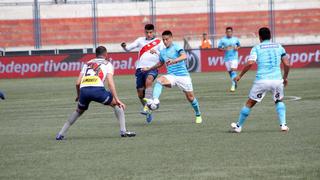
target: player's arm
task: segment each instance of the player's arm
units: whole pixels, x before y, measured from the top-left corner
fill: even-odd
[[[248,71],[250,70],[252,66],[252,65],[256,62],[252,60],[248,60],[241,72],[235,79],[236,81],[240,81],[240,80],[247,72]]]
[[[165,63],[168,65],[175,64],[186,59],[187,59],[187,57],[186,53],[182,50],[180,50],[180,56],[178,58],[174,59],[170,59]]]
[[[281,60],[284,68],[283,81],[285,87],[288,83],[288,80],[287,80],[290,69],[290,65],[288,57],[285,53],[283,54],[282,55]]]
[[[240,49],[241,45],[240,47],[240,41],[238,39],[237,42],[235,46],[234,47],[235,51],[236,50]]]
[[[138,44],[138,40],[137,38],[134,42],[128,45],[124,42],[121,43],[121,47],[125,50],[124,51],[128,52],[138,47],[139,43]]]
[[[160,68],[161,67],[165,64],[164,63],[163,61],[159,61],[158,63],[151,67],[148,67],[142,68],[142,71],[148,71]]]
[[[79,100],[80,90],[80,86],[83,75],[83,73],[81,72],[78,77],[76,81],[76,89],[77,95],[75,101],[78,101]]]
[[[248,71],[251,69],[252,65],[256,62],[257,58],[257,54],[255,46],[254,48],[251,49],[253,50],[251,50],[249,58],[241,72],[238,76],[233,79],[238,82],[247,72]]]
[[[118,97],[114,81],[113,76],[113,74],[112,73],[108,73],[106,77],[106,82],[108,87],[110,91],[113,96],[113,98],[118,106],[124,109],[125,109],[125,104],[121,102],[119,98]]]

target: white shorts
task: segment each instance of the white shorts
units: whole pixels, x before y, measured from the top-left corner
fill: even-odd
[[[193,87],[191,77],[189,76],[177,76],[169,74],[168,75],[164,75],[165,79],[166,78],[169,82],[170,80],[171,86],[172,87],[176,86],[183,91],[187,92],[191,92],[193,91]]]
[[[231,71],[231,69],[237,69],[238,67],[238,60],[228,60],[230,61],[226,61],[225,64],[227,71]]]
[[[284,95],[284,89],[283,80],[258,80],[256,81],[255,81],[251,89],[249,94],[249,98],[258,102],[261,102],[267,92],[272,92],[274,101],[281,100],[283,99]]]

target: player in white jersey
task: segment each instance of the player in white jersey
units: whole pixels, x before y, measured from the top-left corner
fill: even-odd
[[[148,99],[152,98],[152,85],[154,81],[158,75],[158,70],[156,69],[148,71],[142,71],[143,68],[147,68],[153,66],[159,62],[159,55],[160,51],[164,46],[160,39],[156,38],[154,34],[154,26],[151,24],[146,24],[145,27],[145,37],[140,37],[132,43],[128,45],[123,42],[121,45],[126,52],[136,49],[140,50],[139,51],[138,58],[136,65],[136,74],[135,72],[136,80],[136,87],[138,96],[143,107],[142,114],[146,115],[146,119],[149,124],[152,120],[152,116],[151,111],[149,111],[145,103],[145,99],[144,98]]]
[[[99,102],[99,103],[113,107],[116,117],[120,124],[120,137],[131,137],[135,136],[135,132],[130,132],[126,130],[124,110],[126,105],[120,101],[117,94],[113,78],[114,70],[113,65],[107,59],[107,50],[104,46],[100,46],[96,48],[96,58],[89,61],[84,65],[81,71],[77,80],[76,85],[77,94],[76,101],[78,101],[78,108],[71,115],[57,135],[55,140],[63,140],[66,133],[70,127],[88,108],[91,101]],[[104,82],[106,82],[110,91],[105,89]]]
[[[244,74],[251,68],[254,63],[257,63],[257,69],[256,78],[249,94],[249,98],[247,101],[245,106],[241,109],[238,121],[237,123],[231,123],[232,131],[237,133],[241,132],[243,124],[249,115],[253,106],[258,102],[262,101],[267,91],[268,92],[272,92],[275,104],[281,131],[287,132],[289,129],[286,124],[286,107],[282,100],[284,96],[284,86],[286,86],[288,82],[287,78],[289,73],[290,64],[288,58],[284,49],[280,44],[270,42],[271,36],[270,30],[265,27],[259,29],[259,37],[261,43],[253,47],[252,49],[247,63],[240,74],[234,80],[239,81]],[[281,64],[283,64],[284,70],[283,76],[281,73]]]

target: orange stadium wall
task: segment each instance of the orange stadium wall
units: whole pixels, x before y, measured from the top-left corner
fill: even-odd
[[[70,18],[48,19],[41,19],[41,42],[42,46],[54,46],[92,44],[92,17],[86,18]],[[319,9],[314,9],[282,10],[275,11],[276,19],[276,36],[281,37],[285,36],[290,37],[302,35],[319,35],[320,13]],[[137,36],[142,34],[141,28],[145,22],[144,21],[145,16],[120,16],[116,17],[98,17],[98,40],[100,44],[112,43],[116,43],[129,40],[134,40]],[[199,13],[195,14],[157,15],[157,24],[158,34],[163,30],[168,29],[172,30],[176,38],[180,39],[185,35],[199,35],[208,30],[208,14],[204,13]],[[236,32],[255,32],[260,26],[268,26],[268,11],[251,11],[249,12],[220,12],[216,14],[216,20],[217,34],[223,34],[225,26],[233,26]],[[29,19],[26,20],[0,20],[0,47],[6,48],[11,47],[34,47],[33,21]]]
[[[83,64],[87,61],[94,57],[94,54],[82,54],[74,55],[63,54],[61,55],[18,56],[12,57],[0,57],[0,79],[19,78],[51,77],[60,77],[77,76]],[[214,49],[209,49],[205,50],[193,50],[187,51],[188,57],[187,64],[190,72],[201,72],[224,71],[225,69],[223,62],[223,53]],[[316,45],[290,45],[285,47],[290,60],[291,68],[297,68],[320,67],[320,44]],[[135,68],[135,63],[137,59],[137,55],[136,51],[131,53],[109,53],[109,58],[111,58],[114,66],[116,75],[134,74]],[[251,48],[241,48],[239,51],[239,68],[241,69],[248,58],[249,53]],[[160,72],[164,73],[166,69],[162,68]]]

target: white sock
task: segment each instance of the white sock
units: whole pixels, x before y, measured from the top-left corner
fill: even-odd
[[[120,132],[126,132],[125,117],[124,110],[121,108],[117,106],[115,106],[114,109],[115,115],[119,122],[120,126]]]
[[[80,113],[77,111],[76,111],[72,113],[69,118],[60,131],[59,134],[64,136],[65,134],[68,130],[72,124],[74,124],[75,121],[80,117],[82,113]]]
[[[146,88],[145,91],[145,98],[150,99],[152,99],[153,91],[152,87],[148,87],[150,88]]]

